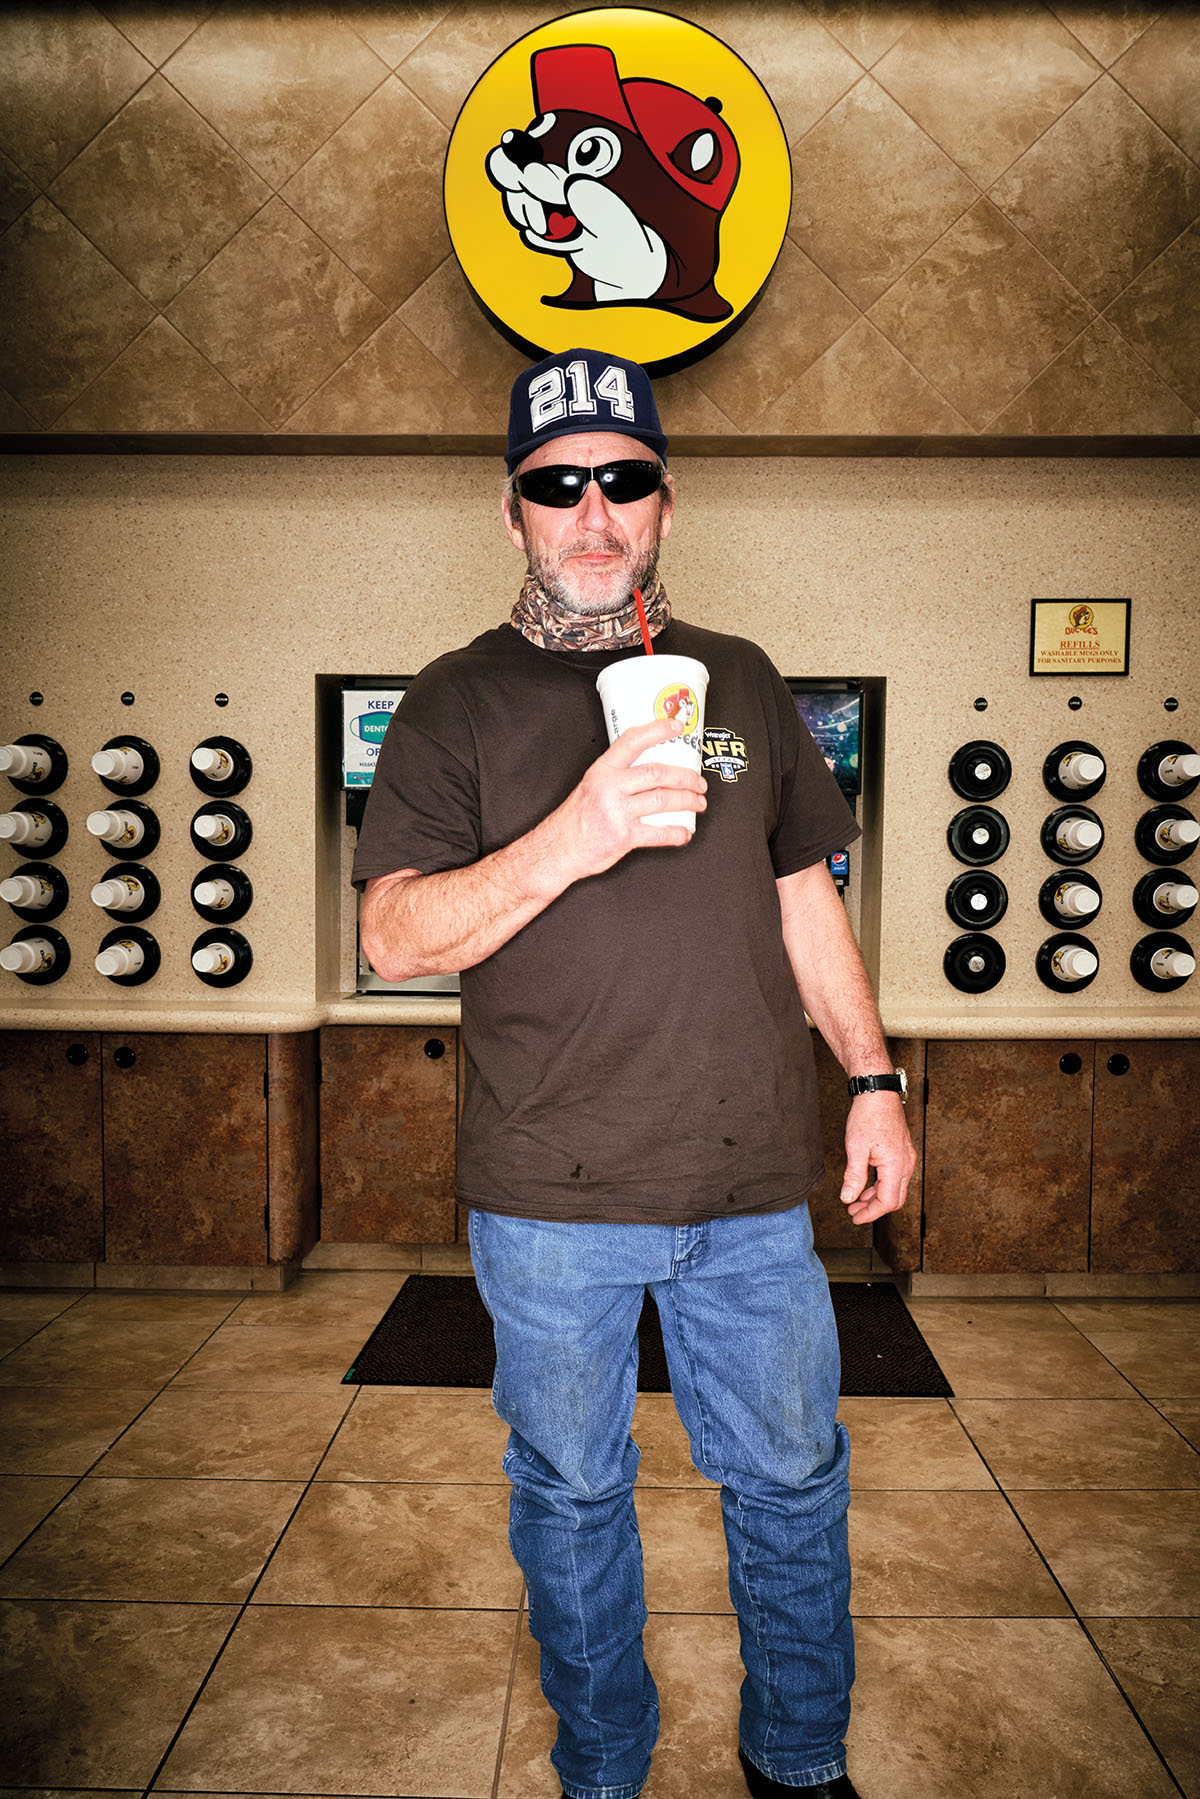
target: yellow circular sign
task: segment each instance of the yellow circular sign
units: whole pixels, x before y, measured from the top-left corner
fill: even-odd
[[[443,182],[446,219],[455,254],[478,301],[504,335],[535,359],[587,341],[664,374],[693,362],[721,344],[751,311],[779,255],[790,211],[791,168],[786,139],[772,103],[756,76],[726,44],[687,20],[633,8],[607,8],[560,17],[519,39],[485,71],[462,106],[448,148]]]

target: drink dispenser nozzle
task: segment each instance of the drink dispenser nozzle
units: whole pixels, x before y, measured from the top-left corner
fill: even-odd
[[[1065,918],[1079,918],[1089,916],[1099,908],[1100,896],[1096,889],[1084,886],[1077,882],[1065,881],[1056,888],[1054,901],[1057,911]]]
[[[49,880],[39,874],[18,873],[0,882],[0,898],[11,905],[31,910],[41,910],[50,905],[54,897],[54,890]]]
[[[1046,986],[1061,993],[1077,991],[1090,984],[1099,970],[1099,959],[1094,946],[1087,938],[1072,932],[1063,932],[1050,937],[1039,947],[1035,960],[1036,973]]]
[[[87,816],[86,827],[90,834],[109,845],[131,848],[139,844],[145,835],[144,821],[135,814],[124,809],[96,810]]]
[[[160,771],[159,757],[153,747],[140,737],[125,735],[109,739],[91,759],[91,768],[109,790],[123,798],[142,794],[156,784]]]
[[[1043,765],[1043,781],[1048,791],[1061,800],[1068,801],[1075,798],[1086,799],[1098,791],[1105,781],[1107,771],[1104,759],[1094,745],[1080,740],[1072,740],[1060,744],[1051,751]]]
[[[1189,786],[1200,779],[1200,755],[1193,752],[1184,754],[1173,754],[1163,757],[1155,770],[1159,780],[1165,785],[1171,788]]]
[[[91,759],[92,770],[104,779],[124,786],[133,784],[139,781],[145,770],[144,760],[137,750],[131,747],[120,747],[109,750],[98,751]]]
[[[1194,846],[1200,838],[1200,823],[1193,819],[1181,819],[1172,818],[1163,821],[1155,831],[1155,840],[1163,850],[1177,850]]]
[[[211,797],[233,796],[246,787],[252,775],[252,761],[244,746],[232,737],[214,736],[205,740],[194,749],[189,760],[189,771],[196,786]]]
[[[68,764],[66,755],[55,739],[38,734],[29,734],[0,747],[0,775],[6,775],[18,789],[28,794],[50,792],[61,785],[67,774]]]
[[[1087,807],[1076,804],[1059,808],[1045,819],[1041,831],[1042,848],[1050,859],[1061,863],[1078,864],[1091,860],[1098,852],[1104,840],[1104,828],[1098,816]]]
[[[132,986],[141,984],[151,979],[160,966],[161,954],[156,938],[137,924],[123,923],[103,937],[94,965],[98,972],[117,985]]]
[[[92,886],[90,897],[96,906],[107,911],[132,912],[143,908],[147,895],[143,884],[136,876],[122,872]]]
[[[68,838],[68,825],[65,815],[51,800],[22,800],[9,811],[0,813],[0,843],[6,842],[23,851],[27,856],[48,857],[57,853]]]
[[[1148,746],[1138,761],[1137,778],[1142,789],[1152,800],[1167,801],[1185,799],[1200,783],[1200,757],[1192,745],[1180,740],[1164,740]]]
[[[194,971],[205,984],[216,987],[232,986],[243,980],[250,971],[253,961],[251,946],[241,933],[231,928],[219,927],[202,933],[193,946],[191,962]]]
[[[142,970],[145,963],[145,955],[143,947],[135,941],[122,941],[113,944],[95,957],[95,966],[98,972],[108,977],[128,977]]]
[[[39,924],[22,929],[0,953],[0,970],[10,973],[30,985],[46,985],[61,978],[70,964],[70,950],[66,939],[52,926]]]
[[[1151,869],[1138,881],[1133,894],[1133,907],[1138,918],[1152,928],[1161,929],[1166,926],[1182,924],[1190,918],[1200,898],[1196,885],[1181,876],[1173,877],[1166,869]]]
[[[54,958],[53,948],[47,940],[35,937],[13,942],[0,951],[0,967],[8,972],[25,975],[40,972],[53,966]]]
[[[212,781],[224,783],[230,780],[234,774],[234,764],[232,758],[227,751],[216,747],[202,745],[192,752],[191,766]]]
[[[1190,979],[1195,970],[1195,958],[1187,941],[1174,933],[1158,931],[1143,937],[1135,947],[1130,958],[1131,972],[1140,985],[1148,990],[1162,993],[1174,991]]]
[[[7,775],[12,779],[43,784],[51,771],[51,760],[48,752],[40,746],[14,743],[0,747],[0,774]]]

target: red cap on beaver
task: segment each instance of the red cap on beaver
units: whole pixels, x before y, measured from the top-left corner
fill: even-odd
[[[574,111],[613,123],[639,135],[665,172],[688,194],[715,211],[722,212],[734,188],[740,166],[736,140],[714,106],[683,90],[660,81],[636,79],[621,83],[612,51],[603,45],[571,45],[539,50],[532,59],[533,90],[537,112]]]

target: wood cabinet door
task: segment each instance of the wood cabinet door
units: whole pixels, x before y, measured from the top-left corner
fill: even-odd
[[[267,1197],[266,1038],[259,1034],[105,1034],[103,1040],[106,1259],[111,1262],[162,1265],[262,1265],[268,1261]]]
[[[1087,1041],[1002,1041],[930,1041],[927,1051],[928,1098],[925,1116],[924,1218],[923,1269],[928,1272],[996,1273],[1083,1270],[1087,1269],[1094,1045]]]
[[[455,1137],[457,1030],[432,1026],[328,1026],[321,1031],[321,1237],[323,1242],[438,1243],[455,1241]]]
[[[1091,1260],[1093,1272],[1200,1272],[1200,1163],[1197,1159],[1196,1125],[1200,1084],[1200,1040],[1137,1039],[1096,1044]]]
[[[98,1260],[104,1256],[100,1034],[38,1031],[0,1032],[0,1262],[74,1263]]]

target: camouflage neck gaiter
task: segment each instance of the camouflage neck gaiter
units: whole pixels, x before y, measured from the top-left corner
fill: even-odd
[[[527,574],[518,600],[510,617],[510,624],[536,646],[545,649],[592,651],[636,650],[642,647],[642,637],[635,604],[631,596],[615,613],[585,616],[573,613],[548,596],[532,574]],[[661,579],[656,575],[642,597],[651,636],[656,636],[666,626],[672,613]]]

